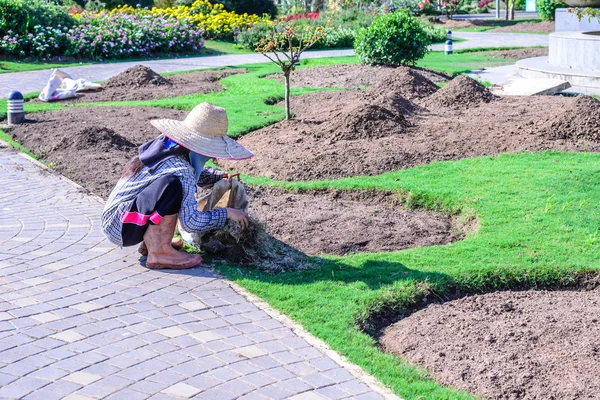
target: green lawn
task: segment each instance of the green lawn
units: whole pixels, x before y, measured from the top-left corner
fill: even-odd
[[[599,232],[600,228],[600,154],[543,152],[515,154],[435,163],[422,167],[388,173],[375,177],[358,177],[338,180],[301,183],[283,183],[261,178],[246,177],[246,182],[253,185],[262,184],[282,186],[291,190],[331,188],[346,190],[374,189],[397,193],[409,208],[423,208],[478,221],[478,229],[462,241],[447,245],[376,254],[363,253],[344,257],[325,257],[328,261],[318,270],[274,275],[248,269],[222,268],[224,274],[307,328],[312,333],[391,387],[400,396],[407,399],[463,399],[471,396],[441,386],[428,378],[425,372],[378,350],[375,340],[358,327],[373,328],[372,316],[389,316],[410,305],[417,304],[425,296],[441,298],[452,294],[515,288],[552,287],[575,282],[576,274],[598,270],[600,250]]]
[[[374,321],[397,314],[406,307],[419,303],[424,297],[445,298],[454,294],[514,288],[555,287],[574,283],[580,274],[598,270],[600,251],[600,154],[540,152],[512,154],[436,163],[421,167],[387,173],[374,177],[356,177],[338,180],[285,183],[257,177],[244,177],[249,185],[274,185],[297,191],[331,188],[339,190],[378,190],[396,193],[407,208],[419,208],[456,216],[461,223],[477,225],[464,240],[448,245],[373,254],[364,253],[340,257],[326,256],[320,269],[274,275],[251,269],[222,267],[221,272],[293,319],[406,399],[471,399],[471,395],[443,387],[428,377],[426,371],[408,364],[400,358],[382,353],[369,333],[377,327]],[[274,80],[259,78],[277,71],[275,64],[248,64],[249,73],[231,76],[220,81],[227,90],[223,92],[150,101],[109,103],[113,105],[157,106],[190,109],[200,101],[209,101],[227,108],[233,137],[284,118],[283,108],[271,104],[283,95],[283,85]],[[496,65],[500,61],[481,53],[459,52],[447,57],[441,52],[431,52],[418,65],[455,75],[474,69]],[[323,65],[357,63],[355,56],[302,60],[302,68]],[[62,108],[60,104],[26,104],[26,112]],[[293,95],[304,93],[314,89],[293,89]],[[0,111],[7,109],[1,101]]]
[[[90,65],[90,62],[68,62],[64,63],[32,62],[10,61],[0,61],[0,73],[22,72],[65,67],[85,65]]]

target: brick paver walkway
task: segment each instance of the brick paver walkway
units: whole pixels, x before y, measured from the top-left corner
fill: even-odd
[[[141,267],[135,249],[119,249],[107,242],[98,228],[103,203],[69,182],[40,167],[25,157],[3,146],[0,141],[0,380],[0,398],[51,399],[111,398],[128,400],[190,398],[219,400],[281,398],[306,399],[379,399],[383,397],[289,328],[235,291],[228,282],[201,268],[180,272],[151,271]]]

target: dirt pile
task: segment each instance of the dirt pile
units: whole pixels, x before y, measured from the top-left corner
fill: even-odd
[[[429,99],[429,104],[452,108],[467,108],[477,106],[483,103],[487,103],[496,98],[487,88],[475,80],[467,76],[462,75],[455,78],[450,81]]]
[[[95,149],[103,151],[110,151],[113,149],[120,151],[129,151],[138,146],[117,133],[112,129],[105,127],[83,127],[80,132],[80,134],[62,141],[64,142],[70,139],[73,148],[80,151],[85,151],[91,149]]]
[[[235,74],[248,72],[244,69],[229,69],[213,71],[199,71],[165,77],[160,76],[150,69],[142,66],[136,66],[106,81],[103,90],[80,93],[78,98],[60,101],[61,103],[96,102],[137,100],[149,100],[175,97],[185,95],[224,91],[224,87],[218,82],[222,79]],[[40,102],[38,99],[33,102]]]
[[[108,88],[123,87],[134,87],[132,88],[151,86],[155,86],[172,85],[169,81],[154,71],[152,69],[142,65],[136,65],[136,66],[129,68],[118,75],[107,80],[103,85]]]
[[[546,125],[542,130],[542,134],[555,139],[573,139],[600,140],[600,101],[589,96],[581,95],[574,98],[569,98],[566,107],[556,110],[550,117]]]
[[[368,91],[371,95],[376,97],[383,93],[394,93],[410,100],[421,99],[430,96],[438,90],[438,86],[415,69],[407,67],[398,67],[387,72],[377,83],[370,87]]]
[[[346,140],[369,139],[378,138],[394,134],[400,133],[410,125],[402,115],[375,104],[363,104],[359,105],[352,105],[343,109],[331,119],[324,124],[320,131],[328,133],[331,140]]]
[[[600,346],[597,339],[600,332],[600,290],[590,291],[557,291],[500,292],[468,297],[442,304],[435,304],[416,312],[387,328],[379,341],[384,351],[396,354],[426,368],[438,382],[490,399],[600,399]]]
[[[291,75],[291,87],[332,88],[363,89],[371,86],[380,81],[383,77],[395,69],[382,66],[370,66],[358,64],[352,65],[333,65],[299,69],[294,71]],[[419,73],[435,83],[444,82],[452,77],[437,71],[423,69],[419,69]],[[279,73],[268,76],[269,79],[275,79],[283,83],[284,78],[282,73]]]

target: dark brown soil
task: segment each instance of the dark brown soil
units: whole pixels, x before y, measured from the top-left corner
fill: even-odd
[[[600,333],[600,290],[590,291],[570,291],[548,292],[544,291],[502,292],[473,296],[441,304],[431,305],[388,327],[380,339],[382,350],[408,359],[411,363],[424,366],[438,382],[490,399],[552,399],[557,400],[600,399],[600,346],[598,340]]]
[[[78,183],[95,194],[106,199],[119,178],[123,167],[127,160],[137,152],[137,147],[160,134],[148,121],[152,119],[164,118],[183,119],[187,115],[186,111],[144,107],[93,107],[91,108],[69,108],[59,111],[51,111],[27,115],[27,123],[12,128],[8,132],[14,139],[51,164],[54,169]]]
[[[78,93],[82,96],[75,99],[66,99],[60,103],[124,101],[129,100],[149,100],[174,97],[191,94],[205,93],[222,91],[225,89],[217,82],[221,79],[234,74],[245,73],[246,69],[232,69],[213,71],[200,71],[163,77],[149,68],[139,65],[128,69],[122,73],[103,82],[104,89],[98,91]]]
[[[476,107],[483,103],[487,103],[497,98],[490,91],[477,81],[467,76],[459,76],[452,80],[438,91],[429,99],[433,109],[436,106],[456,108],[465,108]]]
[[[461,238],[461,234],[454,229],[450,218],[420,211],[406,211],[401,209],[399,201],[392,195],[376,192],[312,192],[300,194],[293,194],[271,188],[256,188],[249,191],[251,213],[265,224],[267,232],[276,238],[308,254],[331,254],[342,255],[351,252],[375,252],[397,250],[413,247],[446,244]]]
[[[544,21],[540,22],[523,22],[510,26],[504,26],[492,29],[486,32],[499,32],[532,33],[551,33],[555,31],[555,25],[554,21]]]
[[[500,25],[502,26],[486,31],[487,32],[511,32],[534,33],[544,32],[549,33],[554,32],[555,28],[555,25],[553,21],[532,22],[523,22],[515,23],[511,21],[506,21],[506,22],[490,19],[455,20],[450,20],[438,19],[436,22],[446,28],[454,29],[459,28],[470,28],[495,25]],[[459,36],[459,32],[455,33]]]
[[[422,165],[432,162],[511,152],[552,150],[571,151],[600,151],[600,102],[590,97],[507,97],[495,99],[488,90],[474,80],[464,77],[455,78],[441,89],[414,70],[399,68],[383,76],[381,81],[367,90],[313,93],[292,98],[292,108],[295,118],[253,132],[240,139],[241,143],[253,150],[256,156],[249,160],[238,162],[221,162],[224,167],[238,170],[245,173],[289,181],[336,178],[361,175],[377,175],[383,172]]]
[[[398,70],[393,68],[377,66],[369,66],[358,64],[353,65],[336,65],[307,68],[302,68],[295,71],[291,74],[291,87],[314,88],[334,88],[363,89],[371,86],[381,81],[383,77]],[[440,83],[445,82],[452,77],[440,72],[423,69],[418,69],[419,73],[435,83]],[[279,73],[267,77],[282,82],[284,81],[283,74]]]
[[[519,60],[528,58],[537,57],[548,56],[548,50],[547,46],[542,48],[529,48],[506,50],[487,52],[483,52],[480,54],[485,54],[492,58],[498,58]]]

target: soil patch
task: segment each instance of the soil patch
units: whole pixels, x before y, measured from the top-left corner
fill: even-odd
[[[280,240],[308,254],[331,254],[342,255],[352,252],[377,252],[450,243],[463,237],[453,227],[452,218],[419,211],[407,211],[400,208],[400,202],[391,194],[376,192],[345,192],[329,191],[294,194],[273,188],[249,188],[250,212],[264,224],[268,233]]]
[[[295,71],[291,74],[291,83],[292,87],[310,88],[333,88],[362,89],[373,85],[381,81],[383,77],[395,71],[401,71],[401,68],[395,68],[376,66],[370,66],[359,64],[352,65],[336,65],[307,68],[302,68]],[[445,82],[452,77],[439,72],[423,69],[418,69],[419,73],[435,83],[440,83]],[[284,79],[282,72],[268,76],[268,78],[277,80],[283,83]]]
[[[187,115],[186,111],[146,107],[92,107],[90,108],[69,108],[59,111],[51,111],[27,115],[27,123],[16,126],[8,131],[14,139],[52,165],[54,170],[68,177],[92,192],[106,199],[121,175],[123,166],[136,152],[139,145],[157,136],[159,132],[148,121],[161,118],[183,119]]]
[[[521,22],[515,23],[511,21],[506,21],[506,22],[490,19],[457,20],[452,20],[438,19],[435,21],[436,25],[441,25],[445,28],[455,29],[458,28],[470,28],[492,26],[500,26],[485,32],[513,32],[534,33],[545,32],[549,33],[555,31],[555,25],[553,21],[529,22]]]
[[[555,25],[554,21],[543,21],[541,22],[522,22],[511,26],[509,25],[496,28],[492,29],[486,32],[511,32],[534,33],[551,33],[555,31]]]
[[[597,339],[600,332],[600,290],[590,291],[552,291],[499,292],[468,297],[442,304],[433,304],[422,310],[418,311],[387,328],[379,341],[383,350],[406,358],[412,363],[424,366],[438,382],[490,399],[600,399],[600,346]]]
[[[507,50],[503,50],[487,52],[480,52],[480,54],[485,54],[492,58],[498,58],[518,60],[529,58],[536,57],[548,56],[548,47],[542,48],[528,48]]]
[[[104,89],[98,91],[78,93],[82,96],[75,99],[67,99],[59,103],[94,102],[125,101],[130,100],[150,100],[176,97],[184,95],[224,91],[224,89],[219,83],[220,79],[236,74],[248,72],[244,69],[232,69],[213,71],[199,71],[164,77],[147,67],[139,65],[128,69],[120,74],[107,80],[103,83]]]
[[[238,162],[220,161],[222,166],[250,174],[290,181],[299,180],[328,179],[362,175],[376,175],[389,171],[440,161],[511,152],[552,150],[569,151],[600,151],[600,102],[590,97],[582,96],[577,98],[556,96],[516,97],[495,98],[485,87],[470,78],[459,76],[440,89],[417,71],[406,68],[397,68],[367,90],[353,90],[313,93],[292,98],[291,102],[294,119],[277,123],[244,136],[239,141],[257,154],[251,159]]]

